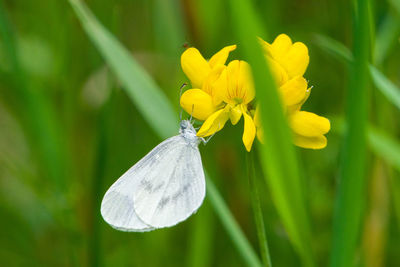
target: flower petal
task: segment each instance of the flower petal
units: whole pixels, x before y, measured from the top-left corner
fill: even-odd
[[[235,125],[237,124],[240,119],[242,115],[242,110],[241,105],[238,105],[230,109],[230,119],[232,124]]]
[[[213,104],[212,97],[201,89],[192,89],[185,91],[182,95],[180,99],[180,105],[187,113],[191,115],[195,118],[201,120],[205,120],[215,111],[215,107]]]
[[[248,152],[251,150],[254,139],[256,135],[256,128],[254,123],[253,120],[250,115],[249,116],[245,110],[245,107],[242,105],[244,121],[244,130],[242,138],[243,144],[244,142],[245,147]]]
[[[224,71],[221,74],[220,78],[215,82],[215,87],[219,87],[216,91],[219,97],[225,102],[235,106],[242,103],[246,104],[250,102],[254,99],[255,93],[253,80],[251,74],[251,70],[249,65],[246,61],[232,60],[228,65]]]
[[[303,148],[316,149],[320,149],[325,148],[327,144],[327,140],[325,136],[321,135],[313,137],[308,137],[296,134],[295,134],[293,138],[293,141],[295,145]]]
[[[295,42],[283,57],[278,60],[287,71],[289,76],[289,78],[297,76],[303,76],[308,66],[309,62],[308,48],[305,44],[300,42]]]
[[[265,55],[277,61],[287,72],[290,78],[297,76],[302,76],[305,72],[308,65],[309,61],[308,49],[304,43],[299,42],[293,43],[289,36],[285,34],[280,34],[274,41],[271,45],[268,43],[260,39],[261,44],[263,48]]]
[[[253,79],[250,66],[247,62],[243,61],[239,61],[239,68],[240,66],[238,77],[238,85],[237,83],[238,89],[236,90],[240,91],[240,95],[237,95],[242,98],[244,104],[247,104],[253,100],[255,96],[255,92]]]
[[[276,58],[280,58],[284,57],[285,53],[286,55],[289,49],[290,49],[292,45],[292,41],[290,37],[288,35],[284,34],[281,34],[277,36],[271,45],[271,49],[273,50],[274,57]]]
[[[286,106],[290,106],[298,104],[302,102],[306,95],[307,89],[307,82],[303,77],[299,76],[298,76],[283,84],[279,89],[281,95]]]
[[[214,85],[221,75],[221,74],[226,67],[227,66],[221,65],[216,65],[209,73],[203,83],[202,90],[209,94],[210,95],[214,98],[216,95],[214,88]],[[219,99],[214,99],[215,103],[219,103],[222,101]]]
[[[189,48],[181,55],[181,65],[183,71],[190,80],[193,88],[201,88],[205,79],[208,75],[211,69],[208,63],[196,48]]]
[[[287,107],[287,113],[290,114],[291,114],[300,110],[302,105],[304,104],[309,97],[312,89],[312,87],[311,87],[307,89],[305,95],[303,99],[300,103],[290,106]]]
[[[197,133],[197,136],[202,137],[204,137],[209,136],[222,129],[229,118],[229,109],[230,108],[226,107],[223,109],[221,109],[217,111],[208,117],[206,121],[203,124]]]
[[[277,85],[280,86],[287,82],[288,80],[288,75],[286,70],[275,60],[271,57],[267,57],[267,61],[272,75],[274,78]]]
[[[224,101],[226,102],[227,91],[228,85],[228,80],[226,66],[225,68],[221,73],[219,77],[213,84],[213,92],[214,104],[221,103],[219,102]]]
[[[236,45],[230,45],[232,46],[227,46],[220,50],[220,51],[213,55],[209,61],[209,64],[211,68],[213,68],[217,65],[222,64],[220,65],[224,65],[228,57],[230,52],[236,49]]]
[[[330,129],[330,123],[328,119],[317,115],[313,113],[304,111],[298,111],[290,115],[289,119],[290,125],[293,131],[297,134],[308,137],[317,137],[328,132]]]

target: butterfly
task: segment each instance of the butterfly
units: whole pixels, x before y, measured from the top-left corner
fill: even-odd
[[[202,142],[207,143],[204,139],[196,136],[196,130],[189,120],[181,120],[179,134],[167,139],[157,146],[127,171],[108,189],[101,203],[101,214],[105,221],[115,229],[130,232],[144,232],[173,226],[185,220],[199,209],[205,197],[205,177],[198,145]]]

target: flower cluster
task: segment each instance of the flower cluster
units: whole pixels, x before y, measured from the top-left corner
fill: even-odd
[[[182,69],[191,82],[192,89],[186,91],[181,95],[180,103],[183,109],[197,119],[204,122],[196,135],[203,137],[209,136],[222,129],[229,119],[233,125],[238,123],[243,115],[244,121],[244,130],[242,139],[247,151],[250,151],[256,135],[261,142],[263,137],[263,130],[260,124],[258,107],[254,104],[255,92],[250,67],[247,62],[240,60],[234,60],[225,65],[230,52],[236,49],[236,45],[224,47],[207,61],[196,48],[188,48],[181,56]],[[301,107],[310,95],[311,90],[303,76],[307,68],[309,61],[308,49],[302,42],[293,43],[287,35],[281,34],[270,44],[260,39],[264,54],[279,91],[286,115],[293,134],[294,145],[305,148],[320,149],[326,147],[327,141],[325,135],[330,129],[330,123],[328,119],[306,111],[301,111]]]

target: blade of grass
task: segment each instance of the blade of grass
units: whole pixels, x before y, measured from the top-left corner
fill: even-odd
[[[12,98],[16,100],[15,104],[18,105],[15,111],[20,116],[21,124],[25,129],[28,134],[29,141],[34,151],[40,151],[36,154],[41,160],[37,162],[44,162],[41,167],[47,176],[52,179],[59,192],[65,189],[65,178],[62,164],[64,161],[62,148],[60,146],[61,142],[59,137],[60,133],[59,125],[57,125],[57,121],[54,116],[55,112],[49,101],[44,94],[35,92],[30,86],[25,73],[21,67],[18,52],[16,49],[16,42],[13,30],[9,22],[2,2],[0,2],[0,35],[4,43],[5,52],[11,68],[11,75],[14,85],[13,90],[9,90],[14,94]]]
[[[37,158],[35,162],[40,169],[41,179],[47,179],[54,185],[54,190],[51,196],[54,209],[52,210],[59,226],[63,231],[62,244],[69,255],[70,264],[74,265],[77,261],[77,248],[76,243],[72,238],[70,229],[74,227],[76,222],[71,212],[71,199],[68,199],[68,191],[66,175],[68,166],[66,154],[66,148],[64,145],[61,125],[56,118],[54,109],[48,97],[42,90],[38,90],[31,85],[26,74],[22,69],[19,55],[17,49],[15,34],[9,21],[2,1],[0,1],[0,35],[5,45],[4,50],[10,65],[11,72],[10,76],[14,85],[9,96],[13,105],[14,111],[19,117],[20,123],[25,132],[34,157]]]
[[[322,49],[326,52],[341,60],[343,60],[347,63],[351,63],[353,60],[353,56],[351,52],[346,46],[330,37],[319,34],[315,34],[317,35],[314,35],[314,42]]]
[[[389,180],[391,196],[393,203],[394,212],[399,226],[400,226],[400,178],[398,173],[400,172],[400,145],[397,140],[391,137],[384,132],[376,128],[369,127],[368,135],[368,139],[369,145],[372,151],[377,155],[383,159],[391,166],[398,171],[392,171],[389,175]]]
[[[259,248],[261,252],[263,263],[264,266],[268,267],[272,267],[271,261],[266,234],[264,221],[261,206],[259,194],[258,192],[254,166],[254,158],[253,151],[248,152],[250,153],[246,153],[247,167],[247,172],[249,181],[250,195],[254,216],[257,232],[259,244]]]
[[[241,231],[239,226],[220,195],[211,179],[207,179],[207,191],[210,201],[214,208],[217,212],[217,214],[225,228],[227,229],[230,234],[230,236],[236,246],[244,259],[245,259],[249,266],[262,266],[262,265],[252,248]]]
[[[371,150],[377,155],[383,159],[390,165],[394,168],[400,171],[400,144],[395,137],[391,136],[382,130],[376,127],[369,125],[367,128],[367,138],[368,144]],[[329,118],[332,122],[332,132],[342,134],[345,132],[346,125],[344,119],[340,117]]]
[[[178,118],[168,100],[152,79],[135,60],[131,60],[131,55],[95,18],[87,8],[78,0],[69,0],[70,3],[88,35],[93,43],[110,66],[112,68],[123,85],[124,89],[132,101],[142,114],[156,133],[160,134],[162,138],[170,137],[176,133],[178,126]]]
[[[111,121],[110,110],[112,110],[114,103],[114,90],[111,88],[110,96],[100,109],[98,122],[97,123],[97,129],[96,154],[97,156],[94,163],[94,168],[90,195],[91,203],[91,213],[89,218],[90,222],[88,247],[89,253],[88,258],[90,266],[103,266],[103,253],[101,253],[101,239],[102,231],[100,230],[101,226],[102,218],[99,212],[101,206],[104,178],[106,171],[108,149],[107,138],[108,133],[107,129]]]
[[[375,85],[387,99],[391,101],[396,107],[400,109],[400,88],[398,87],[392,82],[376,68],[370,64],[369,68],[371,75]]]
[[[183,23],[182,12],[180,8],[179,4],[177,0],[169,1],[159,0],[155,0],[153,4],[154,16],[154,37],[159,50],[169,55],[177,55],[180,51],[178,48],[184,44],[185,38],[185,24]]]
[[[395,44],[400,33],[400,20],[399,15],[395,16],[390,13],[388,13],[384,19],[380,27],[376,37],[375,49],[375,64],[380,65],[386,58],[391,47]]]
[[[161,90],[151,78],[131,56],[127,50],[100,24],[83,3],[77,0],[69,0],[70,3],[77,15],[88,35],[106,61],[110,66],[112,70],[121,81],[124,88],[145,119],[157,134],[162,138],[170,137],[172,135],[176,134],[178,127],[177,123],[178,119],[169,102]],[[251,246],[211,180],[206,172],[208,197],[222,223],[248,266],[261,266],[260,262]]]
[[[373,82],[377,89],[395,106],[400,110],[400,88],[392,82],[381,72],[377,68],[370,64],[369,67],[369,71]],[[331,54],[339,58],[344,60],[349,63],[352,63],[353,57],[350,51],[342,44],[326,36],[319,35],[315,38],[317,45]]]
[[[391,198],[393,202],[393,205],[394,211],[398,226],[400,229],[400,177],[398,172],[393,172],[391,176],[390,177],[390,182]]]
[[[189,247],[188,251],[186,255],[186,266],[197,267],[204,267],[211,266],[212,260],[215,255],[214,251],[216,239],[215,235],[216,231],[215,222],[216,219],[209,201],[205,201],[202,205],[201,210],[199,211],[194,219],[194,224],[192,224],[192,228],[189,240]]]
[[[367,138],[368,144],[373,153],[381,158],[389,165],[395,169],[400,173],[400,143],[393,137],[389,135],[383,131],[375,127],[370,126],[368,127]],[[399,224],[400,222],[400,178],[397,172],[390,175],[391,189],[395,212],[398,219]],[[343,118],[331,118],[332,124],[332,132],[336,133],[343,134],[345,125]]]
[[[381,157],[389,164],[395,168],[400,172],[400,144],[393,139],[382,131],[375,128],[369,127],[368,138],[369,144],[374,152]]]
[[[231,18],[234,24],[233,27],[246,57],[252,67],[257,97],[260,104],[261,116],[264,129],[265,145],[260,148],[260,153],[262,165],[266,174],[266,180],[270,188],[271,194],[284,225],[295,248],[299,255],[304,266],[314,266],[313,254],[311,247],[311,233],[308,215],[306,210],[304,193],[298,164],[286,119],[283,113],[275,83],[270,73],[265,59],[260,46],[257,41],[256,36],[266,36],[250,1],[240,1],[230,0],[230,6]]]
[[[388,2],[390,3],[399,15],[400,15],[400,1],[398,0],[389,0]]]
[[[362,213],[365,203],[366,171],[366,134],[368,114],[369,92],[368,61],[370,56],[369,37],[370,31],[369,27],[368,0],[357,0],[354,4],[353,16],[354,22],[353,36],[354,43],[353,50],[354,60],[350,70],[350,82],[347,93],[346,124],[347,122],[344,144],[341,161],[341,170],[336,198],[336,203],[333,222],[333,234],[332,249],[330,261],[330,266],[335,267],[339,267],[354,266],[354,260],[362,217]]]

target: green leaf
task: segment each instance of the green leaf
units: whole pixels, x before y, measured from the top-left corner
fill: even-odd
[[[368,137],[369,145],[374,152],[399,171],[400,171],[400,144],[394,139],[382,131],[375,128],[369,127]]]
[[[238,249],[242,256],[246,261],[249,266],[262,266],[260,261],[252,248],[241,231],[239,226],[218,192],[214,184],[211,179],[207,179],[207,190],[208,196],[222,223],[229,233],[232,240]]]
[[[375,67],[370,64],[369,67],[369,71],[373,82],[377,89],[395,106],[400,110],[400,88],[392,82]],[[326,36],[319,35],[316,39],[316,43],[323,49],[340,59],[344,59],[346,62],[351,63],[353,57],[350,51],[342,44]]]
[[[69,1],[87,33],[96,47],[120,80],[126,92],[136,106],[152,128],[157,133],[163,138],[169,137],[176,134],[178,126],[178,118],[167,98],[152,79],[135,60],[132,60],[131,54],[100,24],[83,4],[78,0],[71,0]]]
[[[396,107],[400,109],[400,88],[398,87],[381,73],[378,69],[371,65],[370,64],[369,68],[371,75],[372,78],[375,85],[388,100],[393,103]]]
[[[368,127],[367,138],[368,144],[373,153],[378,156],[384,160],[388,164],[394,168],[399,172],[400,170],[400,143],[393,137],[389,135],[380,129],[370,126]],[[400,181],[398,173],[393,173],[393,175],[390,175],[391,191],[392,196],[394,205],[394,209],[399,223],[400,225]],[[333,133],[344,134],[345,127],[344,118],[330,118],[333,126],[331,130]]]
[[[395,16],[390,13],[388,13],[385,17],[380,27],[376,37],[374,53],[375,59],[375,64],[380,65],[386,58],[390,50],[397,42],[398,37],[400,33],[400,20],[399,15]]]
[[[399,16],[400,14],[400,1],[398,0],[389,0],[390,5],[391,4],[398,14]]]
[[[270,188],[271,195],[274,202],[291,241],[299,255],[304,266],[314,266],[313,254],[311,247],[311,232],[308,214],[306,210],[305,199],[303,189],[303,183],[300,177],[299,167],[293,146],[291,140],[291,135],[280,102],[277,90],[261,48],[257,40],[256,36],[265,37],[264,31],[252,6],[250,1],[239,1],[231,0],[230,5],[232,20],[234,23],[233,28],[237,36],[243,50],[246,58],[251,65],[256,89],[256,93],[260,108],[262,121],[264,129],[265,145],[261,146],[260,151],[262,166],[266,175],[266,181]]]
[[[66,190],[65,177],[65,164],[66,160],[65,156],[66,152],[60,137],[61,129],[61,125],[56,118],[54,108],[51,104],[50,100],[46,94],[40,93],[31,84],[21,65],[21,60],[17,48],[17,43],[15,38],[15,34],[10,24],[2,2],[0,2],[0,36],[2,40],[10,69],[10,76],[13,83],[13,90],[9,90],[12,97],[18,100],[13,107],[18,115],[20,115],[21,125],[26,133],[34,154],[38,158],[38,162],[42,163],[41,170],[46,177],[51,179],[54,183],[57,191],[54,197],[59,200],[60,210],[65,196],[60,194]]]
[[[341,43],[327,36],[321,35],[322,34],[318,34],[314,35],[314,42],[322,49],[326,52],[338,58],[339,59],[345,60],[345,62],[350,63],[353,61],[353,56],[350,50],[345,46]]]
[[[123,87],[146,120],[153,129],[162,139],[176,134],[178,127],[177,123],[178,119],[167,99],[161,90],[151,78],[133,58],[127,50],[100,24],[87,8],[79,0],[68,0],[78,16],[86,32],[101,54],[119,79],[121,80]],[[206,173],[207,187],[207,195],[210,201],[226,230],[248,266],[261,266],[260,262],[251,246],[220,195],[209,176]]]
[[[264,267],[271,267],[272,265],[271,260],[266,233],[265,226],[260,200],[256,179],[254,164],[255,158],[254,160],[253,151],[248,152],[250,153],[246,153],[247,173],[249,181],[250,195],[254,217],[254,220],[256,225],[257,233],[259,243],[259,247],[261,254]]]
[[[333,225],[333,230],[332,251],[330,261],[330,266],[335,267],[345,267],[354,265],[355,256],[362,219],[362,214],[365,204],[365,190],[367,178],[366,171],[366,135],[368,115],[369,97],[369,75],[368,62],[370,55],[370,28],[370,24],[368,10],[368,0],[357,0],[355,5],[353,14],[357,14],[354,18],[354,23],[353,36],[354,44],[353,51],[354,59],[350,69],[350,81],[347,92],[346,121],[346,130],[345,134],[341,160],[341,169],[336,197],[336,202]]]
[[[182,28],[186,26],[183,21],[182,14],[181,6],[179,5],[179,1],[175,0],[168,1],[162,0],[155,0],[153,4],[153,8],[154,16],[153,14],[154,28],[154,36],[155,42],[159,50],[169,55],[176,55],[181,52],[178,48],[184,44],[185,40],[185,30]]]

